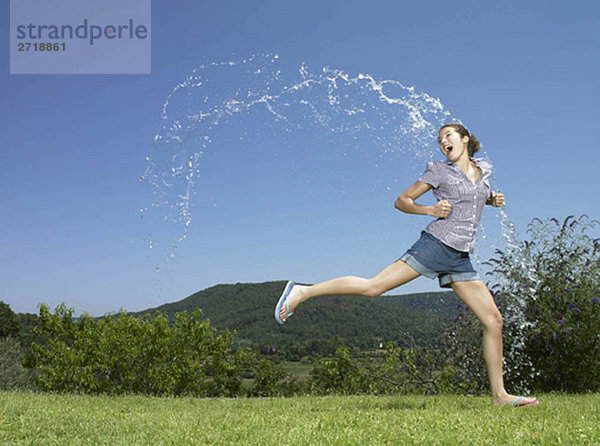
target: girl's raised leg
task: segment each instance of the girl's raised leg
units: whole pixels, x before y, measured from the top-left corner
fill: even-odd
[[[301,303],[311,298],[326,295],[340,295],[349,294],[376,297],[383,293],[406,283],[418,277],[420,274],[414,270],[403,261],[398,260],[386,268],[374,277],[369,279],[352,276],[345,276],[323,282],[309,286],[295,285],[288,296],[289,310],[291,313]],[[281,319],[285,321],[287,317],[287,307],[283,305],[280,314]]]

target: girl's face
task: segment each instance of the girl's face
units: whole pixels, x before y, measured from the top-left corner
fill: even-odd
[[[468,146],[469,136],[461,136],[453,127],[446,127],[441,129],[438,136],[438,140],[441,152],[451,161],[455,162],[463,156],[468,156]]]

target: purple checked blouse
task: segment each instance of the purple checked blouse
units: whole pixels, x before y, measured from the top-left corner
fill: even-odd
[[[484,206],[490,194],[489,178],[493,167],[481,158],[471,158],[482,169],[482,173],[475,184],[471,182],[463,171],[451,161],[433,162],[428,162],[426,169],[419,180],[432,186],[434,195],[438,201],[446,200],[451,204],[452,208],[447,218],[439,218],[433,221],[424,230],[434,236],[450,247],[463,252],[473,252],[475,247],[477,227],[479,223]]]

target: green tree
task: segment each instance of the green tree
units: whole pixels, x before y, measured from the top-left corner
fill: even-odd
[[[21,323],[18,317],[12,310],[9,305],[0,300],[0,338],[3,338],[7,336],[18,337],[21,330]]]

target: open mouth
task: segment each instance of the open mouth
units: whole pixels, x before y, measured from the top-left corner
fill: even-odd
[[[447,155],[448,155],[452,152],[453,148],[452,146],[448,146],[444,148],[444,150],[446,154]]]

